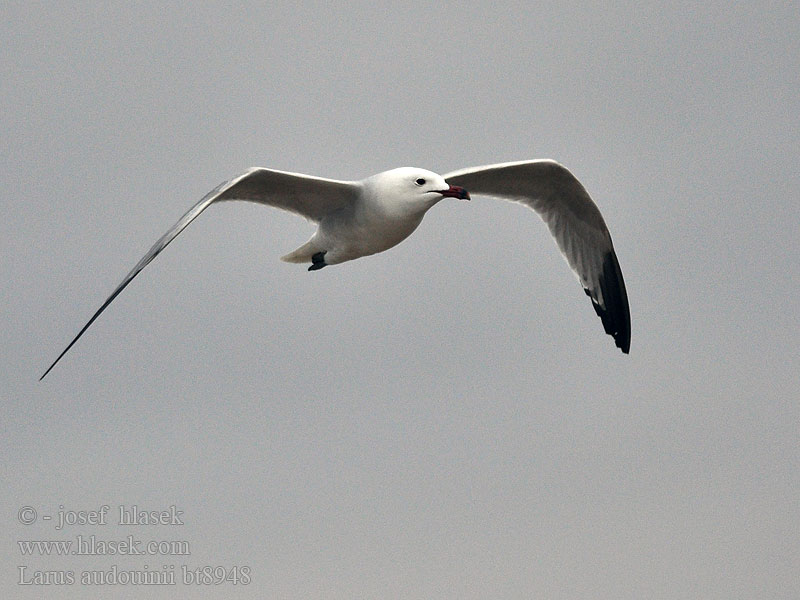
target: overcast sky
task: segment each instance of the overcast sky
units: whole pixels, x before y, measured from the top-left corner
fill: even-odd
[[[2,177],[1,490],[0,594],[5,598],[647,598],[800,598],[800,364],[800,169],[800,14],[796,3],[535,3],[286,3],[199,4],[6,2],[0,7],[0,173]],[[144,252],[185,210],[220,182],[254,165],[351,180],[404,164],[444,172],[465,166],[546,157],[561,161],[582,181],[605,215],[627,284],[632,316],[631,354],[618,352],[538,217],[523,207],[479,197],[438,203],[411,238],[386,253],[313,272],[277,259],[307,240],[314,227],[296,216],[241,202],[211,207],[133,282],[41,384],[36,380]],[[23,556],[19,540],[76,540],[95,536],[97,540],[187,541],[189,556]],[[174,572],[175,586],[83,585],[83,571],[143,571]],[[182,511],[183,525],[118,526],[118,506]],[[182,571],[216,566],[249,571],[250,584],[188,585]],[[97,511],[109,505],[107,523],[56,528],[59,511]],[[38,571],[73,571],[76,582],[62,586],[19,585]]]

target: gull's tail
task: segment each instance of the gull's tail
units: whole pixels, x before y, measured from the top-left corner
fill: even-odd
[[[282,257],[280,260],[291,263],[311,263],[313,255],[323,250],[317,246],[315,242],[315,236],[312,236],[306,243],[292,252]]]

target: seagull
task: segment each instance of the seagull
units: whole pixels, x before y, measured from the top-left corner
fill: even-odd
[[[564,257],[582,285],[605,329],[623,353],[630,353],[630,315],[626,289],[611,237],[600,211],[578,179],[565,167],[549,158],[493,164],[463,169],[441,175],[420,168],[402,167],[382,172],[359,181],[336,180],[258,167],[222,183],[206,195],[175,223],[151,248],[127,275],[40,378],[44,378],[128,284],[179,234],[212,203],[233,200],[249,201],[282,209],[302,216],[317,225],[316,231],[306,243],[281,258],[288,263],[310,263],[308,270],[313,271],[384,251],[403,241],[418,227],[427,211],[444,198],[470,200],[470,194],[499,198],[523,204],[534,210],[544,220]]]

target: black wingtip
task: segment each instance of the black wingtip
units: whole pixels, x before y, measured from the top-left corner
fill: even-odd
[[[39,379],[40,383],[56,365],[67,352],[74,344],[77,340],[83,333],[88,326],[88,324],[73,340],[61,353],[42,375]]]
[[[599,281],[603,302],[603,307],[592,297],[592,303],[597,315],[601,318],[605,331],[614,338],[616,346],[625,354],[629,354],[630,348],[631,329],[629,305],[624,281],[616,255],[613,250],[605,256],[603,264],[603,271]],[[588,296],[591,291],[585,290]]]
[[[40,383],[56,365],[77,340],[77,338],[71,342],[68,347],[64,349],[60,355],[53,362],[41,376],[39,379]]]

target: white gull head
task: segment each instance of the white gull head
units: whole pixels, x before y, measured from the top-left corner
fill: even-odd
[[[467,191],[462,188],[449,185],[442,176],[431,171],[415,167],[400,167],[373,175],[363,180],[365,196],[371,202],[379,203],[388,209],[409,214],[423,214],[444,197],[454,197],[462,199],[470,199]]]

